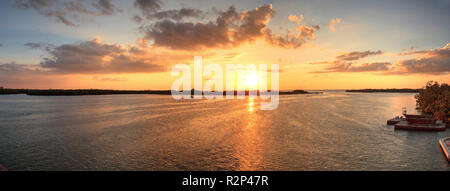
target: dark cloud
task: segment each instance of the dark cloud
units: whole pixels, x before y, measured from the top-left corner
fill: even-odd
[[[111,0],[99,0],[91,4],[95,7],[95,8],[99,10],[101,14],[106,15],[111,15],[118,9],[109,1]]]
[[[177,19],[167,20],[167,19],[159,21],[149,26],[142,27],[146,34],[146,38],[154,41],[154,45],[158,46],[167,47],[174,49],[182,49],[187,50],[218,47],[225,48],[238,46],[244,43],[252,42],[259,38],[264,39],[272,45],[289,48],[295,48],[299,47],[307,40],[314,38],[314,32],[319,30],[319,26],[311,26],[313,27],[301,26],[297,27],[298,34],[288,34],[283,37],[277,34],[273,34],[271,30],[266,27],[275,13],[271,5],[264,5],[252,10],[245,11],[238,13],[233,5],[226,12],[218,12],[217,19],[207,22],[176,22]]]
[[[375,55],[379,55],[384,53],[381,51],[372,51],[356,52],[356,51],[354,52],[346,53],[335,57],[339,60],[347,61],[351,61],[358,60],[364,58],[368,56]]]
[[[137,15],[136,15],[131,18],[137,23],[141,23],[143,20],[143,18]]]
[[[186,8],[181,8],[183,9],[176,10],[160,11],[155,13],[150,16],[151,18],[162,19],[171,19],[177,21],[179,21],[183,19],[184,18],[190,18],[188,17],[194,18],[198,18],[202,16],[204,12],[198,9]]]
[[[114,5],[108,0],[98,0],[92,3],[89,7],[93,9],[86,8],[90,5],[83,1],[65,0],[14,0],[13,7],[20,9],[26,10],[30,9],[34,10],[41,15],[54,18],[58,21],[67,25],[72,26],[78,26],[77,22],[81,15],[109,15],[113,14],[116,9]]]
[[[14,62],[9,62],[11,63],[6,63],[0,64],[0,74],[4,75],[7,74],[16,74],[33,73],[40,72],[39,70],[33,69],[32,70],[32,66],[26,65],[17,64]]]
[[[149,18],[156,12],[161,9],[161,4],[162,4],[160,0],[137,0],[134,2],[134,6],[139,9],[141,10],[142,15],[143,15]]]
[[[26,46],[32,49],[40,49],[49,51],[51,49],[55,47],[54,45],[46,43],[27,43],[23,45]]]
[[[27,43],[23,45],[25,45],[25,46],[35,49],[41,48],[42,44],[43,43]]]
[[[355,72],[376,72],[389,71],[390,69],[391,63],[385,62],[365,63],[357,65],[353,63],[349,62],[341,62],[337,61],[332,64],[332,65],[328,67],[323,70],[314,72],[312,73],[331,73],[338,72],[342,73]]]
[[[433,74],[437,75],[442,74],[446,74],[450,73],[450,43],[443,48],[431,50],[426,50],[414,51],[406,53],[401,53],[401,55],[418,55],[422,57],[413,59],[409,59],[400,61],[397,65],[397,70],[392,74]]]
[[[46,84],[50,87],[57,87],[54,85],[59,85],[62,83],[62,79],[55,80],[54,75],[45,75],[48,73],[38,68],[40,67],[35,65],[30,65],[16,64],[15,62],[6,63],[0,64],[0,86],[14,88],[34,88],[32,87],[38,88],[42,87],[42,84]]]
[[[12,62],[10,63],[6,63],[0,64],[0,72],[3,73],[12,72],[21,70],[20,65],[15,64],[17,63]]]
[[[347,60],[357,60],[372,55],[382,54],[382,51],[373,52],[369,51],[361,52],[354,52],[341,55],[335,58],[339,59],[332,62],[323,62],[309,63],[312,64],[321,64],[328,65],[322,70],[311,72],[314,73],[321,73],[344,72],[379,72],[379,74],[388,75],[401,75],[422,74],[435,75],[450,74],[450,42],[444,47],[439,49],[429,50],[420,50],[400,53],[397,55],[414,55],[419,57],[411,59],[405,59],[393,64],[386,62],[366,63],[360,64],[351,62]]]
[[[254,10],[242,12],[240,16],[241,23],[237,29],[237,33],[234,33],[233,37],[237,42],[251,41],[255,40],[255,39],[264,35],[264,30],[269,22],[270,22],[270,18],[274,16],[275,12],[270,5],[265,5],[259,7]]]
[[[381,51],[369,51],[359,52],[356,51],[352,52],[346,53],[336,56],[336,60],[332,62],[323,61],[319,62],[313,62],[309,64],[329,65],[322,70],[311,72],[314,73],[334,73],[338,72],[342,73],[353,72],[386,72],[391,70],[391,63],[387,62],[364,63],[360,64],[354,62],[364,58],[373,55],[379,55],[384,53]]]
[[[42,68],[50,70],[57,73],[123,73],[160,72],[165,69],[163,66],[155,64],[148,58],[135,57],[134,55],[129,53],[127,49],[118,45],[100,43],[99,41],[93,40],[94,41],[89,41],[78,44],[67,44],[56,47],[48,51],[51,56],[52,57],[46,58],[39,64]]]
[[[181,53],[164,49],[148,48],[145,39],[141,39],[136,46],[126,47],[118,45],[102,43],[98,40],[87,41],[76,44],[65,44],[48,48],[47,44],[43,43],[26,43],[28,47],[45,51],[48,55],[40,63],[33,65],[16,64],[15,62],[7,63],[0,63],[0,79],[1,85],[11,87],[23,87],[27,88],[34,87],[66,87],[63,85],[65,79],[69,79],[71,74],[98,75],[103,77],[99,77],[95,80],[106,81],[122,81],[127,80],[122,78],[111,78],[102,76],[104,74],[141,73],[163,72],[167,70],[168,65],[182,63],[190,63],[195,53]]]
[[[211,22],[206,24],[202,23],[176,23],[172,21],[166,20],[157,23],[150,28],[147,32],[147,38],[154,40],[154,45],[159,46],[168,47],[174,49],[193,49],[219,47],[225,47],[230,46],[231,42],[228,35],[228,31],[226,26],[221,26]]]
[[[93,11],[88,10],[82,2],[78,1],[63,1],[62,3],[64,6],[60,8],[65,8],[65,10],[59,10],[62,11],[64,12],[62,13],[75,15],[78,14],[95,14],[95,12]],[[57,3],[56,6],[59,6]],[[60,2],[56,1],[54,2],[58,2],[58,3]],[[57,11],[59,11],[58,10],[54,10]]]
[[[185,18],[201,18],[204,16],[204,12],[202,10],[191,8],[185,8],[170,10],[160,11],[162,2],[158,0],[136,0],[134,4],[136,8],[140,9],[141,15],[136,15],[132,18],[135,22],[140,23],[146,19],[151,20],[161,20],[168,19],[176,21],[179,21]]]

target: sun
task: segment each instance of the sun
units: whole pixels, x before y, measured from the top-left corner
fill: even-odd
[[[252,72],[253,73],[248,73],[245,77],[245,85],[250,88],[256,88],[256,87],[258,83],[258,75],[256,73]]]

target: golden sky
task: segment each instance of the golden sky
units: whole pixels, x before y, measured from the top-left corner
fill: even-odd
[[[450,83],[450,47],[449,22],[442,18],[449,18],[449,3],[445,1],[428,2],[418,1],[380,1],[375,3],[367,1],[344,1],[339,4],[334,1],[308,2],[302,1],[256,1],[252,2],[232,1],[174,1],[145,0],[127,1],[14,0],[2,1],[0,27],[0,86],[11,88],[50,88],[73,89],[83,88],[114,89],[169,89],[177,76],[171,76],[171,69],[176,64],[186,64],[192,67],[195,56],[203,56],[203,65],[218,64],[223,67],[227,64],[280,64],[280,90],[303,89],[409,88],[420,88],[429,80]]]

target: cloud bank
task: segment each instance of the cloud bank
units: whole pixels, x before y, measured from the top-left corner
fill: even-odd
[[[326,66],[321,70],[311,72],[314,73],[334,73],[357,72],[376,72],[377,74],[388,75],[412,75],[416,74],[431,75],[444,75],[450,73],[450,42],[442,48],[427,50],[419,50],[396,54],[402,56],[408,55],[409,56],[418,56],[411,59],[404,59],[399,61],[394,64],[387,62],[363,63],[358,63],[358,60],[371,56],[384,54],[382,51],[376,51],[352,52],[343,54],[336,56],[336,60],[332,61],[311,62],[310,64],[321,64]]]
[[[440,49],[428,50],[414,51],[406,53],[401,53],[401,55],[417,55],[420,57],[413,59],[409,59],[398,62],[396,66],[397,70],[394,74],[430,74],[437,75],[446,74],[450,73],[450,43],[447,43],[447,45]]]
[[[187,50],[209,48],[229,48],[238,46],[245,43],[251,43],[258,39],[263,39],[272,45],[287,48],[298,48],[308,40],[314,39],[314,33],[320,29],[319,25],[313,26],[298,25],[296,34],[292,34],[288,33],[285,35],[274,34],[267,26],[271,19],[275,14],[272,5],[264,5],[252,10],[246,10],[242,12],[238,12],[234,6],[229,7],[229,9],[218,13],[216,19],[206,22],[188,22],[180,21],[183,16],[177,16],[178,12],[171,14],[164,12],[148,15],[151,17],[163,13],[167,16],[161,16],[158,22],[148,25],[142,27],[146,35],[146,38],[153,41],[154,45],[176,49]],[[202,13],[191,10],[189,13],[194,16],[198,16]],[[172,18],[172,20],[162,18]],[[156,6],[150,6],[153,8]]]

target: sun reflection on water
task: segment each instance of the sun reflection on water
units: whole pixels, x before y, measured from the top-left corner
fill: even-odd
[[[249,112],[253,112],[254,110],[254,105],[255,99],[253,98],[248,98],[248,110]]]

